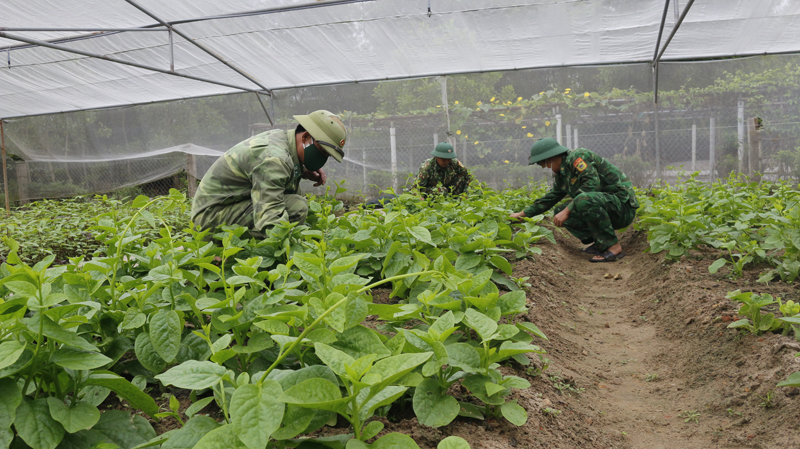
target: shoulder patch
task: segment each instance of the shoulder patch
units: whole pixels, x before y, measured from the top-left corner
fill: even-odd
[[[580,172],[584,171],[587,167],[587,165],[583,160],[581,157],[574,159],[573,166]]]

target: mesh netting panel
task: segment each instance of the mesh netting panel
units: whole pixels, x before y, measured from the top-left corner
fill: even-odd
[[[273,128],[288,129],[297,126],[293,116],[324,108],[341,115],[349,131],[345,162],[326,164],[330,185],[343,182],[350,194],[370,197],[387,188],[406,189],[437,142],[450,140],[459,158],[478,179],[496,188],[517,187],[528,183],[536,171],[526,165],[531,144],[540,137],[558,137],[565,146],[589,148],[621,167],[637,186],[646,186],[661,179],[672,183],[683,172],[697,171],[700,180],[711,180],[739,172],[795,180],[800,174],[800,107],[795,99],[800,95],[800,57],[793,55],[691,63],[661,63],[658,108],[653,103],[651,68],[649,64],[528,70],[282,90],[264,102],[275,124],[270,124],[254,93],[126,108],[19,119],[5,123],[5,137],[8,153],[16,156],[9,168],[11,198],[24,199],[104,192],[165,178],[182,171],[199,179],[221,153],[247,137]],[[310,182],[302,183],[306,193],[324,194],[325,187],[312,188]]]

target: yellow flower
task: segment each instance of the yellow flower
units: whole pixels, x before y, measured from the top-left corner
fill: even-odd
[[[480,101],[478,101],[477,104],[479,106],[483,103]]]
[[[438,108],[439,108],[442,106],[440,105],[435,106]]]
[[[522,129],[526,129],[528,127],[526,126],[522,126]]]
[[[590,95],[590,93],[589,92],[585,92],[584,95],[584,97],[589,97]]]
[[[504,160],[504,163],[508,164],[510,162],[508,160]]]
[[[490,102],[494,102],[495,101],[495,97],[492,97],[490,100]]]
[[[550,123],[550,121],[546,121],[545,124],[546,126],[550,126],[551,121]]]
[[[462,131],[458,130],[456,132],[457,135],[460,135],[462,133],[460,132]]]
[[[518,97],[517,102],[521,101],[522,99],[522,97]]]
[[[454,105],[455,103],[456,105],[459,104],[459,101],[455,101]]]
[[[502,117],[506,116],[503,114],[502,114],[498,114]]]
[[[527,133],[527,137],[533,137],[533,134],[531,133]]]
[[[567,92],[571,91],[571,88],[566,88],[565,91]]]
[[[478,145],[479,141],[475,141],[474,144],[474,145]]]
[[[539,95],[543,95],[544,93],[544,91],[542,91],[542,93],[541,91]]]

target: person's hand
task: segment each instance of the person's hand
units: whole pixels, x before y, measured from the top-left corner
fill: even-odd
[[[327,176],[323,170],[324,169],[320,169],[316,171],[304,170],[303,178],[310,180],[315,182],[314,187],[326,184]]]
[[[559,227],[562,227],[565,221],[569,218],[570,212],[571,211],[567,208],[566,208],[554,216],[553,221],[554,224]]]
[[[522,218],[526,216],[524,212],[523,210],[523,212],[513,213],[509,215],[509,219],[512,220],[518,221]]]

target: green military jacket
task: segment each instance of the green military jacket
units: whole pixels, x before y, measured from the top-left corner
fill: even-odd
[[[283,220],[289,221],[285,206],[284,194],[299,194],[299,184],[303,173],[297,154],[295,140],[295,129],[289,130],[272,130],[259,134],[239,143],[229,150],[212,165],[202,179],[192,205],[192,220],[207,209],[252,200],[254,219],[254,230],[261,231]]]
[[[636,210],[639,206],[632,185],[624,173],[606,159],[589,150],[580,148],[569,152],[563,156],[560,170],[555,176],[552,189],[546,194],[535,201],[533,205],[524,209],[525,217],[531,217],[541,214],[550,209],[566,196],[573,199],[582,192],[601,192],[610,193],[618,197],[622,204],[628,204]],[[572,211],[573,202],[571,200],[567,206]]]
[[[465,192],[469,184],[472,180],[472,176],[467,168],[456,159],[452,159],[446,168],[439,167],[435,157],[425,161],[421,166],[417,178],[414,185],[424,194],[437,192],[436,187],[440,183],[443,188],[437,193],[448,193],[456,195]]]

